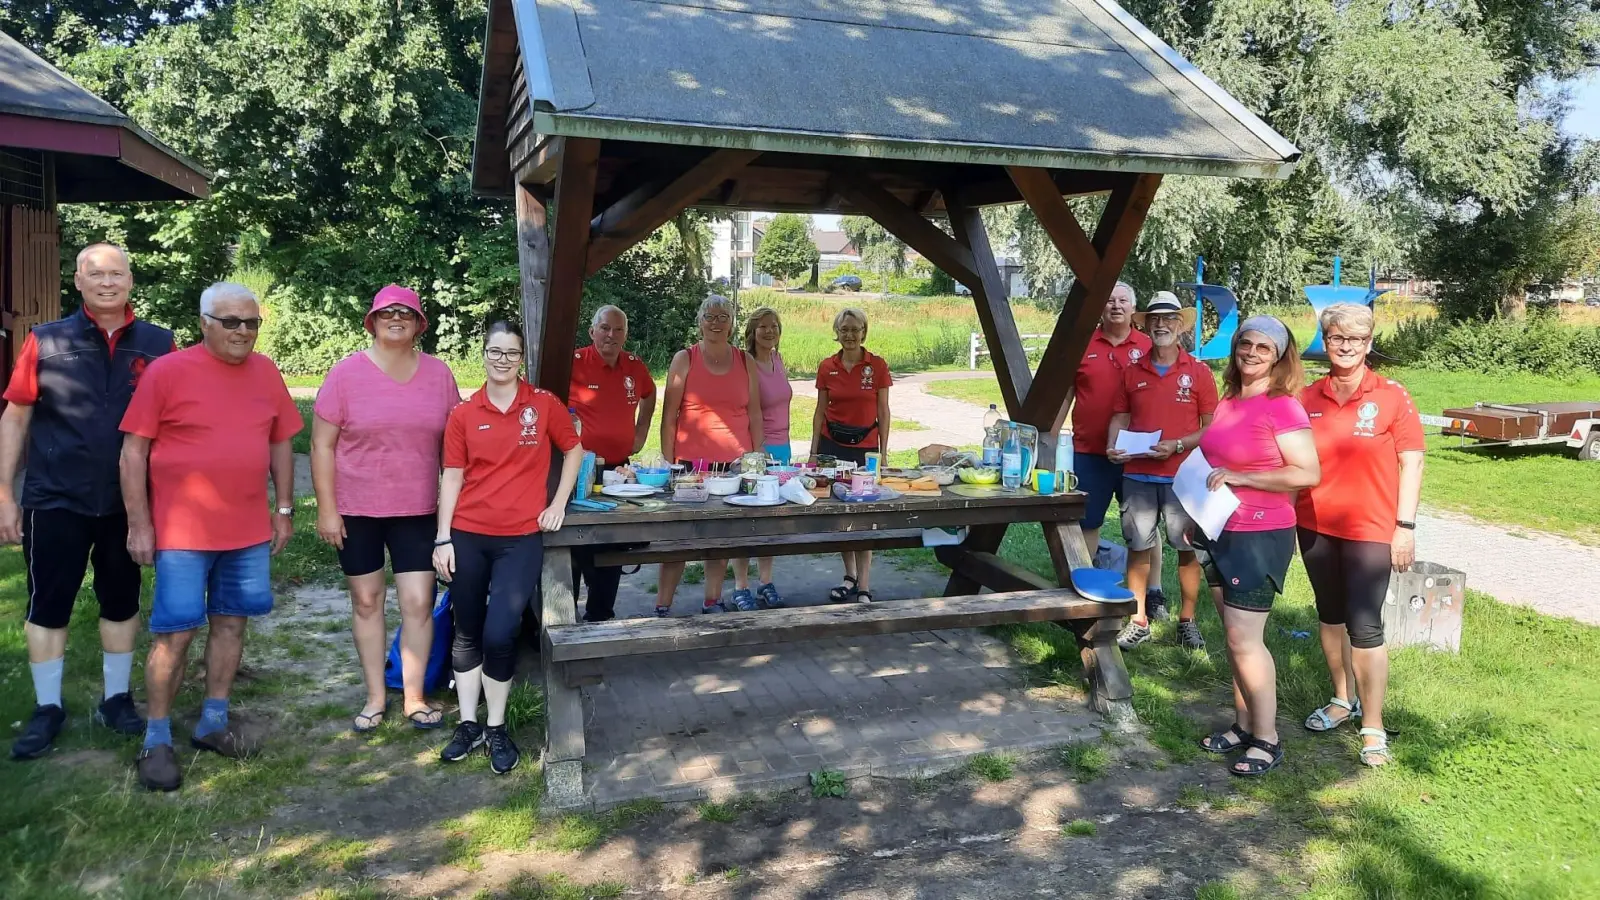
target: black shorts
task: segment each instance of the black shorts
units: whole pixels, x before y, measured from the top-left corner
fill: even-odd
[[[101,620],[122,623],[138,616],[141,581],[140,569],[127,551],[127,522],[124,514],[93,517],[59,509],[23,509],[22,514],[22,544],[29,595],[26,622],[48,629],[66,629],[89,564],[93,562],[93,587],[99,606]]]
[[[877,447],[850,447],[837,443],[825,433],[820,436],[817,447],[813,448],[812,455],[830,455],[841,461],[851,462],[858,466],[864,466],[866,454],[879,452]]]
[[[1382,613],[1392,574],[1391,544],[1344,539],[1301,528],[1298,533],[1301,556],[1314,593],[1320,624],[1346,627],[1352,648],[1375,649],[1384,645]]]
[[[1192,536],[1195,551],[1210,586],[1221,589],[1224,605],[1248,611],[1265,612],[1270,610],[1276,595],[1282,593],[1295,545],[1295,528],[1287,528],[1263,531],[1225,531],[1213,542],[1201,531]]]
[[[387,546],[392,573],[433,571],[432,559],[436,520],[435,514],[413,516],[387,517],[343,516],[346,534],[339,557],[341,567],[345,575],[353,577],[383,571]]]

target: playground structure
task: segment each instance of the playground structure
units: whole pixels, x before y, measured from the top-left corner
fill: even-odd
[[[1203,360],[1223,359],[1228,356],[1239,324],[1239,304],[1236,296],[1230,288],[1224,285],[1204,283],[1205,261],[1203,257],[1197,257],[1195,282],[1174,284],[1176,288],[1188,290],[1194,293],[1196,305],[1194,348],[1194,357]],[[1204,307],[1208,300],[1217,312],[1219,322],[1217,330],[1209,342],[1203,341]]]
[[[1372,306],[1376,299],[1389,291],[1377,289],[1375,264],[1369,271],[1369,285],[1364,288],[1354,285],[1344,287],[1341,283],[1342,259],[1335,255],[1333,263],[1333,276],[1330,284],[1305,286],[1303,290],[1312,306],[1316,323],[1315,335],[1302,354],[1302,359],[1327,360],[1320,319],[1322,312],[1330,306],[1341,303],[1348,303]]]

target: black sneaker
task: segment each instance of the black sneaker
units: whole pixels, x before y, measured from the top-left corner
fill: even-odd
[[[485,728],[484,732],[486,737],[491,770],[498,775],[504,775],[516,768],[520,761],[520,751],[507,732],[504,725]]]
[[[1159,590],[1152,590],[1146,596],[1146,608],[1147,618],[1152,621],[1166,621],[1169,617],[1168,604],[1163,592]]]
[[[139,715],[130,693],[124,692],[105,699],[99,706],[94,715],[94,721],[119,734],[126,735],[142,735],[146,726],[145,720]]]
[[[11,751],[12,758],[18,760],[36,759],[48,753],[51,749],[65,722],[66,714],[63,706],[52,704],[36,707],[24,731],[13,744]]]
[[[476,722],[461,722],[454,731],[450,741],[441,752],[441,759],[446,762],[456,762],[464,759],[485,743],[484,728]]]

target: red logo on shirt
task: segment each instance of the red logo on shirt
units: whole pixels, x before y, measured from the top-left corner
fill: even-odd
[[[519,438],[519,444],[524,446],[536,444],[538,436],[537,430],[538,414],[532,406],[526,406],[521,412],[519,418],[522,428]]]
[[[626,402],[630,405],[637,405],[637,399],[634,378],[630,375],[623,376],[623,384],[626,396]]]
[[[148,366],[148,360],[144,357],[136,357],[130,364],[130,387],[136,388],[140,379]]]

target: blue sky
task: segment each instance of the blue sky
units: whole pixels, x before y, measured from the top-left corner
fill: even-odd
[[[1591,74],[1587,79],[1577,82],[1574,87],[1573,104],[1564,127],[1569,133],[1595,139],[1600,139],[1600,74]]]

